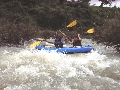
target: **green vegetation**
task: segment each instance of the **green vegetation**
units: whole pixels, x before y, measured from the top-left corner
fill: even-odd
[[[46,37],[46,35],[52,35],[56,30],[60,29],[68,35],[70,35],[74,33],[81,33],[84,38],[88,37],[93,39],[99,42],[104,42],[104,44],[109,45],[115,45],[115,46],[119,51],[120,43],[120,16],[120,8],[112,7],[114,8],[106,7],[89,6],[89,4],[85,2],[62,2],[64,0],[59,0],[60,2],[43,2],[43,0],[1,0],[0,3],[0,33],[1,31],[0,38],[0,43],[1,45],[8,44],[20,44],[27,40],[32,39],[30,38]],[[95,30],[95,33],[91,35],[85,34],[86,31],[94,26]],[[69,23],[73,21],[73,20],[77,20],[77,25],[71,28],[66,27]],[[70,30],[69,32],[67,31]],[[48,32],[47,34],[45,33]]]

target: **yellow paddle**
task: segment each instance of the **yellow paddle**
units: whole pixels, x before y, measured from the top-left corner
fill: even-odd
[[[66,26],[68,27],[72,27],[76,25],[77,23],[77,21],[76,20],[72,21],[69,25]]]
[[[30,47],[30,48],[34,48],[39,45],[40,45],[40,43],[44,40],[41,38],[36,38],[33,40],[37,40],[37,41],[31,44]]]
[[[30,48],[34,48],[40,44],[41,42],[42,41],[38,41],[33,43],[30,45]]]
[[[94,33],[94,28],[90,28],[92,29],[90,29],[85,33]]]

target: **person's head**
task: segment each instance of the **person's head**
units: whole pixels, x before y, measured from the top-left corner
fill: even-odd
[[[75,41],[78,40],[78,36],[74,36],[74,39]]]

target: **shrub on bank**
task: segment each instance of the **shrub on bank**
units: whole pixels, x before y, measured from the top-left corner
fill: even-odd
[[[27,25],[23,23],[10,22],[5,19],[0,19],[0,33],[1,31],[0,38],[0,42],[1,46],[3,44],[21,44],[26,40],[30,40],[28,39],[34,38],[38,36],[39,36],[39,32],[38,34],[39,31],[37,27],[33,26]]]

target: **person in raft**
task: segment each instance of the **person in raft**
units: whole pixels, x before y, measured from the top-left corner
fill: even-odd
[[[56,36],[55,39],[54,44],[56,48],[63,48],[63,42],[60,40],[62,40],[61,36]]]
[[[50,43],[53,43],[56,48],[63,48],[63,45],[65,42],[66,35],[60,30],[58,30],[55,35],[55,40],[54,41],[46,40],[44,40]],[[57,34],[60,33],[62,34],[62,37]]]
[[[78,36],[73,36],[73,37],[72,41],[68,41],[68,43],[73,44],[73,47],[82,46],[81,44],[81,40],[82,40],[80,36],[80,34],[76,35]]]
[[[67,40],[66,34],[64,33],[60,30],[59,29],[56,33],[58,36],[59,33],[62,34],[61,41],[64,45],[66,43],[65,40]]]

